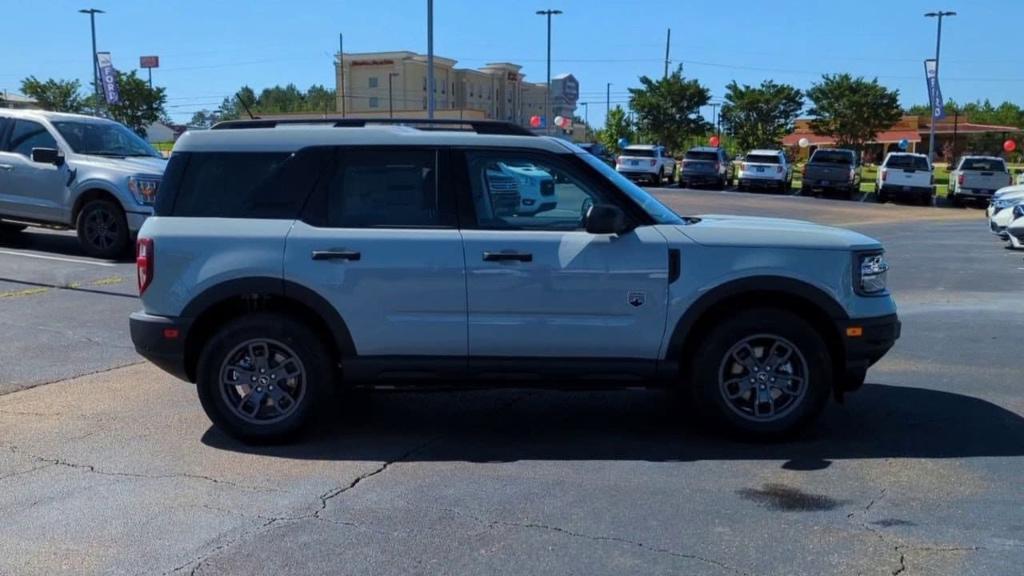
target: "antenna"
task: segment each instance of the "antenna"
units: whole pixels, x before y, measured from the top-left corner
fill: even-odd
[[[249,117],[249,118],[254,120],[259,117],[254,116],[251,111],[249,107],[245,101],[241,96],[241,92],[236,93],[236,97],[242,105]]]

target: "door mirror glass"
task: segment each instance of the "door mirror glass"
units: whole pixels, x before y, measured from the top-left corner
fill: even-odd
[[[38,148],[31,148],[31,158],[33,162],[51,164],[59,166],[63,164],[64,158],[60,154],[59,150],[55,148]]]
[[[590,207],[585,216],[585,228],[588,233],[601,235],[608,234],[621,234],[628,231],[629,227],[626,221],[626,217],[622,210],[615,206],[607,204],[595,204]]]

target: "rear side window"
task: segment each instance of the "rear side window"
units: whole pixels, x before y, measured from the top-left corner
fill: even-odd
[[[456,226],[455,210],[447,195],[440,194],[437,154],[436,150],[390,149],[344,149],[339,152],[333,173],[324,178],[315,195],[304,212],[303,220],[314,226],[333,228],[447,228]]]
[[[773,155],[754,154],[750,154],[745,157],[745,161],[750,163],[773,164],[779,164],[780,160],[779,156]]]
[[[902,155],[894,155],[889,157],[885,164],[887,168],[907,170],[924,171],[929,171],[928,159],[920,156]]]
[[[989,159],[979,158],[975,159],[967,158],[962,162],[961,170],[990,171],[1006,172],[1006,164],[1000,159]]]
[[[309,148],[296,153],[280,152],[235,153],[231,152],[204,152],[175,154],[168,165],[157,200],[157,214],[164,216],[222,218],[295,219],[321,173],[328,153],[325,149]]]
[[[706,151],[688,151],[685,155],[685,160],[694,160],[717,161],[719,160],[718,154],[716,152]]]

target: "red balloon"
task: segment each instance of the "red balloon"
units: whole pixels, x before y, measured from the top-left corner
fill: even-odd
[[[541,119],[539,116],[535,115],[531,117],[529,122],[531,127],[536,128],[540,127],[541,123]]]
[[[1003,149],[1009,153],[1015,150],[1017,146],[1015,141],[1011,139],[1007,139],[1003,144]]]
[[[709,142],[710,146],[714,147],[718,147],[720,143],[720,140],[718,136],[711,136],[709,140]]]

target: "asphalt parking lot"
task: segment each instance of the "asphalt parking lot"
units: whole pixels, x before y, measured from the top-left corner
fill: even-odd
[[[191,387],[139,361],[127,336],[127,314],[136,308],[134,265],[82,258],[70,234],[36,231],[0,239],[0,509],[0,574],[637,574],[810,575],[1017,574],[1024,560],[1024,410],[1019,357],[1024,258],[1004,248],[987,230],[982,211],[927,208],[755,194],[664,189],[657,194],[680,214],[735,213],[796,218],[851,227],[885,242],[891,264],[890,283],[904,323],[903,338],[869,374],[866,388],[829,407],[818,424],[798,441],[779,444],[729,442],[685,420],[665,393],[644,390],[575,392],[517,390],[435,393],[383,392],[340,400],[336,418],[297,445],[259,448],[240,445],[210,428]]]

